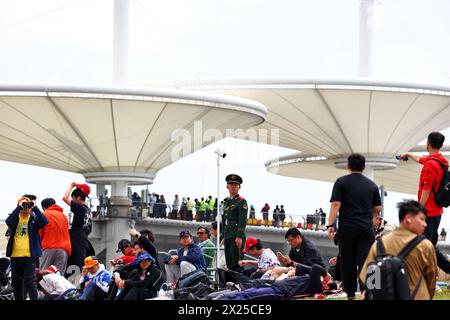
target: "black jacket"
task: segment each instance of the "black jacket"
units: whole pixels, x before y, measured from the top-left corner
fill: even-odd
[[[292,297],[297,295],[308,294],[317,294],[323,292],[323,287],[321,281],[321,277],[327,275],[325,268],[317,264],[310,267],[303,265],[299,265],[296,269],[296,276],[281,281],[272,285],[279,288],[283,293],[286,297]]]
[[[303,237],[301,246],[297,249],[291,248],[289,255],[290,259],[295,262],[305,265],[309,266],[313,266],[315,264],[325,267],[324,263],[319,250],[314,243],[305,237]]]
[[[148,253],[156,260],[155,263],[156,267],[160,269],[161,271],[160,263],[159,265],[158,253],[155,247],[151,241],[146,237],[142,235],[138,238],[138,240],[139,242],[147,253]]]
[[[139,266],[130,274],[129,278],[125,282],[125,287],[129,289],[135,287],[147,289],[149,291],[155,296],[156,296],[161,287],[164,282],[164,278],[162,272],[152,263],[150,267],[145,271],[145,277],[142,281],[140,277],[141,277],[142,270],[140,266]]]

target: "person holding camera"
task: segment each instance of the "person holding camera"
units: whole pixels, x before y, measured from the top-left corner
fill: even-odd
[[[8,227],[11,231],[7,246],[6,255],[11,258],[12,287],[13,287],[15,300],[24,300],[28,293],[30,300],[38,300],[38,295],[35,274],[36,262],[42,254],[41,242],[39,236],[38,231],[48,224],[48,220],[36,205],[36,197],[33,195],[24,195],[18,199],[17,206],[5,221]]]

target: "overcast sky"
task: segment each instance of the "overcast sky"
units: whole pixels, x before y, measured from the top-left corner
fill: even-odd
[[[194,0],[136,1],[130,0],[130,42],[128,66],[128,84],[143,85],[159,79],[228,77],[232,78],[309,77],[356,77],[358,62],[358,0],[268,1],[261,0],[227,1]],[[112,84],[112,0],[64,0],[48,1],[2,0],[0,14],[0,82],[30,83],[99,84]],[[450,1],[426,1],[378,1],[374,21],[375,35],[371,78],[426,83],[448,83],[450,78],[450,41]],[[222,181],[227,173],[239,173],[243,178],[242,195],[259,210],[266,201],[271,205],[284,204],[289,213],[305,214],[323,206],[328,212],[331,184],[277,176],[266,172],[263,162],[280,155],[290,154],[291,150],[230,139],[218,143],[229,155],[223,160]],[[59,202],[67,185],[73,179],[83,181],[82,177],[76,174],[0,161],[0,219],[5,217],[15,205],[17,197],[26,192],[36,193],[40,199],[53,195]],[[195,197],[216,195],[215,146],[211,146],[161,170],[150,190],[164,194],[170,202],[175,193]],[[395,204],[403,198],[412,196],[390,193],[386,200],[386,214],[389,220],[397,222]],[[449,213],[445,213],[442,224],[450,229]],[[221,184],[222,190],[225,196],[225,183]]]

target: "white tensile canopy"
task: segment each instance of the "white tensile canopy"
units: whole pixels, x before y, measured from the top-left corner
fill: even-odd
[[[362,79],[337,80],[331,79],[279,79],[257,80],[203,80],[199,83],[184,81],[173,82],[179,87],[206,91],[248,98],[264,104],[268,109],[268,119],[257,128],[280,129],[279,141],[281,146],[303,152],[289,156],[285,160],[296,163],[282,166],[278,170],[268,169],[283,175],[326,181],[332,181],[346,172],[335,168],[343,169],[346,167],[346,157],[352,153],[360,153],[366,156],[368,165],[369,175],[392,190],[415,194],[420,166],[410,163],[398,165],[395,155],[412,149],[431,132],[447,128],[450,124],[450,87],[396,82],[386,82]]]
[[[272,173],[284,176],[315,180],[333,183],[338,178],[346,173],[344,170],[336,168],[332,159],[327,160],[323,158],[309,156],[299,153],[268,161],[265,165],[267,170]],[[400,162],[394,170],[378,170],[374,172],[374,181],[379,185],[383,185],[386,190],[414,195],[416,194],[419,186],[419,180],[421,165],[411,160],[407,162]]]
[[[208,144],[203,138],[202,133],[194,135],[194,121],[201,121],[203,131],[211,128],[218,129],[222,132],[226,129],[245,128],[263,123],[267,112],[263,105],[246,99],[199,93],[193,93],[176,90],[157,90],[122,87],[45,86],[39,85],[0,85],[0,159],[10,161],[80,173],[93,180],[101,180],[103,176],[110,176],[117,180],[151,183],[157,171],[176,160],[171,153],[173,148],[180,141],[173,141],[171,134],[178,129],[183,129],[190,134],[193,152]]]

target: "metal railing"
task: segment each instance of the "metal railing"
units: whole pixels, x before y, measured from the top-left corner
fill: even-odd
[[[218,247],[203,247],[202,249],[201,247],[202,253],[204,258],[213,259],[214,259],[214,256],[207,255],[204,251],[205,250],[213,250],[217,252]],[[171,249],[166,252],[164,251],[158,251],[158,255],[169,256],[167,255],[175,254],[176,256],[177,249]],[[212,267],[210,268],[206,268],[206,272],[212,274],[212,273],[217,271],[217,267]],[[244,258],[248,259],[249,260],[257,261],[257,258],[254,257],[247,254],[244,254]],[[224,251],[224,247],[220,247],[219,250]]]
[[[199,207],[195,206],[192,211],[192,214],[188,216],[182,216],[187,210],[186,205],[180,204],[180,209],[175,213],[176,217],[172,217],[173,205],[159,202],[155,203],[140,201],[132,201],[133,206],[130,210],[129,218],[138,221],[147,218],[155,218],[175,220],[186,221],[209,222],[215,221],[217,212],[216,206],[213,210],[208,210],[204,213],[210,213],[208,217],[200,215]],[[289,214],[285,213],[283,221],[279,218],[278,223],[274,218],[274,213],[269,212],[267,221],[263,219],[263,212],[255,213],[255,218],[251,218],[249,213],[248,225],[271,227],[297,227],[306,230],[325,230],[326,221],[326,217],[316,214],[309,214],[305,215],[299,214]],[[105,217],[115,217],[114,211],[109,208],[109,198],[105,197],[100,200],[94,197],[89,200],[89,204],[94,217],[100,218]],[[98,206],[94,202],[99,202]]]

